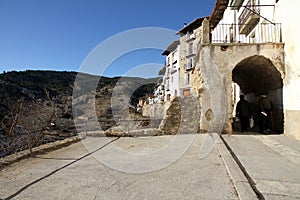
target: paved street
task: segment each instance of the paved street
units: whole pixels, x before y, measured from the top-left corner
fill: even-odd
[[[112,169],[106,166],[91,155],[81,158],[88,153],[84,145],[80,142],[67,147],[41,156],[20,161],[6,168],[0,172],[0,198],[27,199],[123,199],[238,199],[236,190],[227,170],[219,151],[218,145],[224,145],[220,142],[205,159],[199,159],[199,150],[204,137],[203,135],[198,135],[191,146],[184,155],[170,165],[162,169],[152,172],[139,174],[127,173]],[[157,149],[159,146],[166,145],[172,140],[174,136],[162,136],[160,137],[134,138],[121,138],[105,146],[104,138],[89,138],[85,139],[85,144],[89,144],[89,148],[96,149],[95,154],[113,145],[116,145],[126,150],[142,152]],[[193,137],[191,135],[179,137]],[[119,159],[112,156],[110,159]]]
[[[300,199],[300,172],[299,168],[300,160],[300,142],[282,135],[267,136],[263,135],[223,135],[225,141],[233,152],[232,156],[221,139],[204,160],[199,158],[200,147],[206,135],[180,135],[178,141],[185,141],[191,138],[196,138],[185,153],[177,160],[170,163],[170,156],[162,154],[159,160],[167,165],[161,169],[144,173],[130,173],[119,170],[126,169],[137,169],[147,167],[141,158],[136,159],[136,163],[128,163],[113,150],[117,147],[126,152],[141,153],[147,157],[149,152],[155,152],[171,144],[175,137],[169,136],[130,138],[111,138],[109,142],[107,138],[95,137],[90,137],[64,148],[32,158],[23,160],[13,164],[0,171],[0,198],[5,199],[130,199],[257,199],[254,189],[266,199]],[[153,162],[148,165],[156,166],[158,162],[154,157]],[[182,145],[177,143],[174,152]],[[238,162],[234,160],[234,156],[238,157]],[[252,188],[249,182],[253,181]],[[100,162],[101,158],[106,164]],[[236,164],[241,163],[241,168]],[[244,174],[241,169],[246,169]]]
[[[282,135],[223,135],[224,139],[229,145],[254,182],[257,188],[263,195],[265,199],[276,200],[285,200],[300,199],[300,142],[286,136]]]

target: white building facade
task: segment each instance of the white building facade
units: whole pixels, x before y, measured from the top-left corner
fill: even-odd
[[[155,99],[155,103],[169,102],[172,98],[176,96],[180,96],[179,84],[180,76],[180,68],[179,59],[180,47],[180,43],[179,41],[175,41],[167,47],[162,54],[162,55],[166,56],[165,66],[160,70],[159,75],[163,75],[163,76],[157,87],[154,92]]]
[[[164,86],[165,92],[164,101],[166,102],[170,101],[173,97],[178,96],[180,96],[179,91],[179,83],[180,73],[179,59],[180,47],[180,43],[179,41],[175,41],[161,54],[166,56],[166,69],[164,77],[164,82],[165,82]]]

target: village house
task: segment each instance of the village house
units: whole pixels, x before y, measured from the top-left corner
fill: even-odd
[[[198,18],[193,21],[187,25],[186,25],[176,33],[180,35],[180,56],[179,54],[180,60],[180,79],[179,83],[180,93],[181,96],[190,96],[192,92],[192,85],[191,76],[192,72],[194,69],[196,61],[196,56],[199,50],[199,45],[201,42],[201,38],[202,32],[201,27],[202,23],[205,18]]]
[[[164,67],[159,71],[159,75],[163,75],[162,79],[159,82],[154,92],[155,103],[169,102],[172,98],[176,96],[180,96],[179,89],[179,79],[180,75],[179,70],[180,72],[179,62],[180,42],[178,41],[174,41],[163,51],[162,55],[166,56],[166,61]]]
[[[173,43],[168,46],[166,50],[161,54],[165,56],[166,56],[166,61],[164,79],[164,87],[165,91],[164,102],[168,102],[169,101],[175,96],[179,96],[179,73],[180,69],[179,64],[179,59],[180,45],[179,41],[174,41]]]
[[[158,82],[154,89],[154,103],[163,103],[164,101],[164,94],[165,90],[164,92],[163,78],[160,78]]]

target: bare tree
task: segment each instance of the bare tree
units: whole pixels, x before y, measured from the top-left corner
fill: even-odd
[[[27,140],[29,150],[30,148],[30,153],[32,156],[32,148],[36,146],[38,146],[42,144],[46,129],[49,126],[56,116],[56,107],[54,101],[50,96],[49,92],[46,89],[45,92],[47,97],[45,101],[35,101],[34,99],[33,103],[29,104],[25,107],[23,107],[23,109],[20,120],[19,124],[23,127],[23,131],[27,136]]]
[[[1,127],[5,136],[9,137],[8,148],[9,153],[11,153],[15,151],[15,130],[19,122],[19,120],[20,116],[24,101],[24,99],[23,97],[19,99],[18,104],[17,106],[13,106],[10,101],[7,101],[7,105],[5,109],[5,107],[2,107],[2,112],[5,113],[6,113],[3,117],[1,121]]]
[[[22,96],[19,100],[17,105],[12,103],[12,105],[8,99],[7,104],[5,109],[3,105],[1,108],[3,113],[6,113],[4,117],[1,120],[0,128],[2,129],[5,136],[9,139],[8,146],[6,150],[9,154],[13,153],[19,150],[29,149],[32,156],[32,148],[41,144],[42,144],[46,129],[56,116],[56,108],[54,100],[50,95],[48,90],[44,90],[46,95],[46,100],[35,100],[33,97],[31,101],[27,101],[24,104],[24,99]],[[2,145],[3,147],[6,145]]]

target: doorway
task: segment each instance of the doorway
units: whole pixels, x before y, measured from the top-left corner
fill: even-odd
[[[250,102],[252,112],[254,117],[255,125],[252,131],[258,131],[258,99],[261,94],[267,95],[274,105],[272,121],[273,121],[273,133],[283,133],[284,120],[283,119],[283,81],[280,73],[273,63],[267,57],[255,55],[247,58],[243,60],[235,66],[232,72],[232,82],[238,85],[239,91],[236,91],[236,88],[233,89],[233,105],[236,105],[239,99],[238,97],[240,94],[244,94],[246,100]],[[237,123],[233,123],[233,130],[236,131],[239,126]]]

